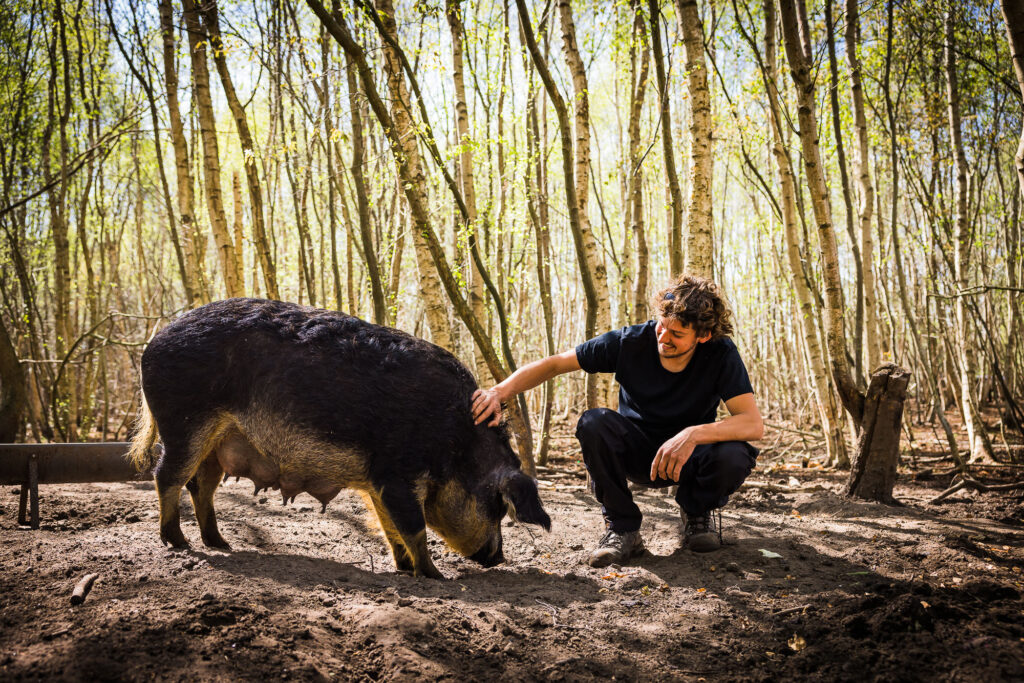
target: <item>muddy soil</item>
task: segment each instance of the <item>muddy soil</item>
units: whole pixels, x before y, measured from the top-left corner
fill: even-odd
[[[315,500],[302,495],[289,507],[271,495],[253,496],[249,481],[225,483],[216,498],[221,530],[233,552],[204,549],[187,502],[183,506],[183,528],[192,550],[165,550],[158,539],[156,497],[150,482],[41,487],[42,529],[17,528],[18,488],[4,487],[0,498],[0,680],[443,680],[927,680],[988,681],[1024,679],[1024,492],[958,493],[937,506],[927,502],[949,484],[949,474],[903,473],[895,491],[901,508],[842,498],[844,474],[818,471],[805,456],[766,458],[724,511],[726,547],[705,556],[681,550],[677,507],[664,491],[637,492],[649,554],[626,565],[594,570],[583,563],[602,528],[571,437],[562,437],[549,468],[541,472],[542,498],[555,523],[551,533],[505,522],[505,565],[486,570],[431,541],[436,564],[449,580],[437,581],[398,574],[359,497],[346,491],[322,515]],[[94,571],[100,575],[83,605],[68,601],[78,579]],[[1024,470],[997,470],[1018,479]]]

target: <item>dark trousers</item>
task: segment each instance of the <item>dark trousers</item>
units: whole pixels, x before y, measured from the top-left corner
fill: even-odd
[[[655,489],[678,484],[676,500],[687,515],[698,516],[726,504],[729,496],[739,487],[753,469],[758,450],[747,442],[729,441],[697,446],[690,458],[682,468],[678,482],[660,478],[656,480],[650,480],[650,468],[658,449],[671,435],[650,434],[616,411],[605,408],[587,410],[578,421],[576,433],[581,445],[584,462],[591,476],[593,492],[602,506],[602,512],[610,529],[619,533],[635,531],[640,528],[642,515],[628,488],[628,481]]]

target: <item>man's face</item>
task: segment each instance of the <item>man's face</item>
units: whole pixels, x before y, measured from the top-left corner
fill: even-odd
[[[693,351],[698,343],[706,342],[710,338],[710,334],[706,334],[701,337],[697,336],[692,326],[684,325],[675,318],[660,317],[656,325],[656,332],[658,343],[658,353],[664,358],[675,358],[687,355]]]

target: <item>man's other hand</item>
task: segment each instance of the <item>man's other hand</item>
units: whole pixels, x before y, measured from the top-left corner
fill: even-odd
[[[472,412],[475,420],[475,424],[479,424],[485,421],[492,416],[494,417],[486,424],[490,427],[496,426],[500,423],[502,415],[500,398],[497,392],[493,389],[479,389],[473,393],[472,402]]]
[[[694,433],[697,427],[688,427],[677,434],[664,443],[658,450],[651,466],[650,477],[652,481],[660,478],[674,481],[678,481],[682,468],[691,456],[697,444]]]

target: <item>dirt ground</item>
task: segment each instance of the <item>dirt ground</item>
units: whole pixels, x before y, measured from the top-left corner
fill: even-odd
[[[927,503],[951,481],[944,464],[903,472],[894,494],[905,505],[895,508],[842,498],[845,473],[822,471],[796,449],[781,447],[773,431],[755,473],[724,510],[726,547],[703,557],[680,549],[678,510],[665,491],[637,492],[649,554],[626,565],[594,570],[583,563],[601,532],[600,512],[586,486],[574,439],[556,439],[555,457],[541,475],[542,499],[555,524],[550,534],[505,521],[505,564],[487,571],[431,540],[436,565],[449,578],[444,582],[399,575],[356,494],[345,492],[322,515],[315,500],[303,494],[288,508],[272,495],[253,496],[248,480],[226,482],[216,497],[221,533],[234,546],[231,553],[203,548],[188,503],[183,504],[183,530],[194,546],[188,551],[166,550],[158,539],[156,497],[150,482],[41,487],[42,529],[17,528],[18,488],[3,487],[0,497],[0,680],[375,680],[436,679],[473,680],[927,680],[988,681],[1024,679],[1024,491],[981,494],[961,491],[940,504]],[[100,575],[83,605],[68,602],[77,580],[91,571]],[[980,473],[1020,479],[1024,468]]]

